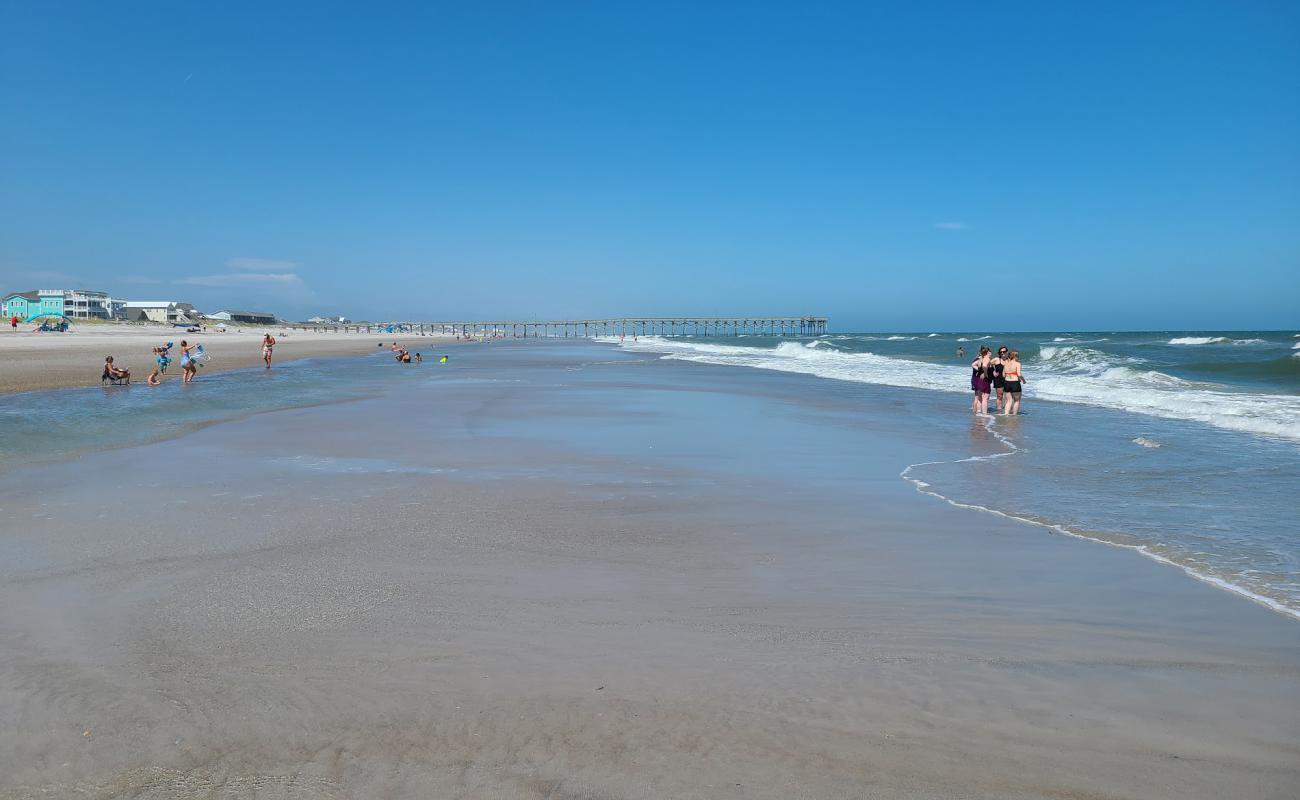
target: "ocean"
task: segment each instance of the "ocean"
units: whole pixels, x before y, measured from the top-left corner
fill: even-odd
[[[782,386],[794,381],[808,409],[872,418],[915,445],[907,456],[899,455],[898,476],[931,499],[967,508],[972,515],[1001,514],[1042,526],[1043,535],[1071,535],[1132,551],[1203,581],[1300,620],[1300,530],[1295,493],[1300,484],[1300,337],[1292,332],[910,333],[831,334],[814,338],[631,338],[598,342],[518,342],[462,346],[452,354],[453,369],[401,368],[385,352],[363,359],[311,359],[260,369],[203,374],[192,387],[170,379],[163,387],[97,388],[0,396],[0,472],[81,453],[169,438],[215,422],[283,408],[343,402],[409,389],[437,399],[440,382],[474,375],[501,381],[525,367],[553,365],[558,374],[621,382],[628,373],[642,376],[636,390],[654,398],[655,370],[627,373],[628,364],[671,364],[673,381],[688,362],[738,369],[761,392],[765,373],[784,372]],[[969,360],[981,344],[1020,349],[1027,383],[1021,418],[977,417],[970,413]],[[798,479],[836,487],[851,487],[853,462],[845,460]],[[802,457],[816,462],[815,443],[834,433],[835,417],[811,417]],[[584,436],[580,427],[539,432],[557,440]],[[173,455],[178,470],[193,464],[184,446],[178,444]],[[766,464],[756,443],[747,443],[748,462]]]
[[[1004,514],[1037,524],[1047,530],[1129,549],[1300,620],[1300,407],[1300,335],[1293,332],[1152,331],[1148,332],[996,332],[846,333],[799,339],[762,337],[613,339],[623,348],[672,360],[801,374],[817,378],[896,388],[906,412],[895,406],[863,413],[908,414],[966,444],[962,453],[900,466],[900,476],[927,494],[978,513]],[[970,413],[969,362],[982,344],[996,349],[1003,344],[1020,351],[1026,382],[1021,418],[976,418]]]

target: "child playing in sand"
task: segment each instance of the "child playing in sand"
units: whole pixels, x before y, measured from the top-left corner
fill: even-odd
[[[102,378],[117,380],[122,380],[129,385],[130,379],[130,371],[126,369],[118,368],[114,365],[114,357],[110,355],[106,357]]]
[[[160,385],[161,381],[160,374],[160,370],[158,366],[155,366],[147,379],[147,385],[154,386]]]

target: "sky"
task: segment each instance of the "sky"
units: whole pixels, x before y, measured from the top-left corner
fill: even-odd
[[[357,319],[531,319],[653,315],[823,315],[838,330],[1300,329],[1300,5],[1294,2],[864,3],[789,2],[124,3],[0,1],[0,292],[57,287],[101,289],[119,297],[271,311],[290,319],[337,313]]]

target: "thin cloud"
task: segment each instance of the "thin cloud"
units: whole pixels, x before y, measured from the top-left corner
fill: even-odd
[[[268,286],[291,287],[301,286],[303,282],[299,276],[291,272],[271,273],[254,273],[253,272],[184,277],[173,282],[177,284],[210,287]]]
[[[228,269],[254,272],[277,273],[291,272],[297,269],[298,263],[288,260],[242,257],[237,257],[226,260],[225,265]]]
[[[41,270],[32,270],[15,272],[15,278],[34,284],[39,284],[38,288],[50,288],[57,285],[59,288],[82,287],[84,283],[81,277],[57,271]]]
[[[970,227],[967,223],[958,221],[951,221],[947,222],[937,222],[933,224],[933,227],[940,230],[955,231],[967,230]]]

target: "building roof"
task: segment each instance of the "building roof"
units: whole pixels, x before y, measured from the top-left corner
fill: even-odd
[[[4,296],[5,301],[14,297],[19,296],[31,301],[35,301],[39,300],[39,296],[36,290],[10,293]]]
[[[126,301],[124,305],[128,308],[141,308],[164,307],[168,307],[174,304],[174,301]]]
[[[223,309],[221,313],[226,313],[231,315],[269,317],[274,318],[275,315],[269,312],[236,310],[230,309]]]

